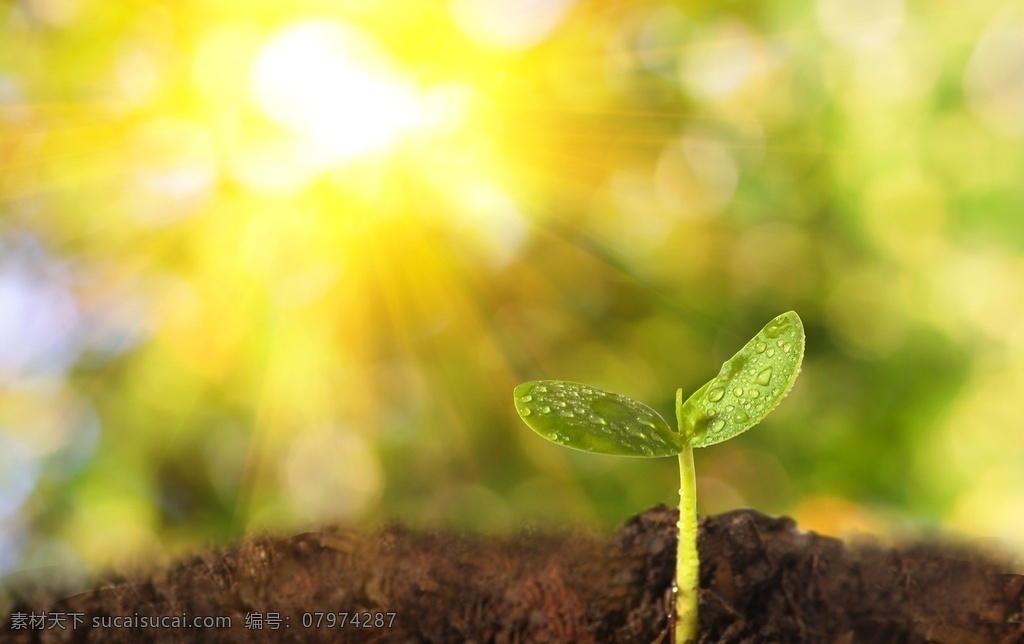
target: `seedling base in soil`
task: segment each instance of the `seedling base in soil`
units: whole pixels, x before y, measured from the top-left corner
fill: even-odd
[[[199,641],[364,642],[414,641],[667,642],[675,559],[677,510],[658,506],[628,521],[612,536],[536,533],[496,538],[414,533],[397,526],[370,533],[334,529],[282,539],[256,538],[232,549],[207,553],[148,578],[112,580],[99,589],[58,601],[38,596],[0,614],[0,642],[195,642]],[[921,543],[896,550],[867,545],[853,547],[835,539],[802,532],[788,518],[770,518],[751,511],[737,511],[700,520],[700,642],[1024,643],[1024,574],[1010,562],[958,546]],[[90,617],[104,615],[227,615],[233,619],[231,630],[149,629],[10,630],[10,611],[81,612]],[[328,612],[395,613],[391,627],[302,627],[303,615]],[[258,632],[244,628],[246,613],[277,613],[288,620],[288,628]]]

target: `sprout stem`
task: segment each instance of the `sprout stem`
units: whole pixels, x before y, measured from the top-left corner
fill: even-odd
[[[693,456],[693,449],[688,443],[678,456],[680,471],[680,503],[678,524],[677,568],[675,586],[675,644],[688,644],[697,642],[699,621],[698,612],[699,561],[697,546],[698,528],[696,508],[695,474]]]

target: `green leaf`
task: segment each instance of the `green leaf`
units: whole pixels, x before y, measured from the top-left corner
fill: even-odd
[[[514,389],[515,406],[523,421],[538,434],[561,445],[585,451],[606,454],[643,457],[673,456],[684,450],[681,438],[658,413],[646,405],[627,397],[607,392],[579,383],[554,380],[524,382]]]
[[[692,447],[705,447],[725,441],[753,427],[774,409],[791,388],[799,372],[804,352],[805,337],[801,320],[795,312],[790,311],[775,318],[738,352],[723,365],[719,374],[683,402],[681,389],[677,394],[676,409],[680,432],[690,443]]]

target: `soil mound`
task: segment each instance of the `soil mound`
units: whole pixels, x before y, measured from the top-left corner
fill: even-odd
[[[671,642],[668,617],[674,571],[676,510],[658,506],[629,520],[612,538],[591,535],[530,533],[504,538],[467,537],[441,533],[414,533],[397,526],[370,533],[334,529],[282,539],[258,537],[231,549],[203,554],[143,581],[117,580],[95,590],[56,601],[22,603],[0,618],[0,640],[15,642],[608,642]],[[792,520],[738,511],[701,520],[701,642],[758,643],[1024,643],[1024,576],[1011,573],[1010,565],[960,548],[926,544],[898,550],[864,545],[853,547],[835,539],[799,531]]]

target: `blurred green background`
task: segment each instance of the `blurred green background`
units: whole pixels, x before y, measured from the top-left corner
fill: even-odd
[[[292,533],[334,521],[368,527],[393,519],[414,526],[501,534],[526,527],[610,529],[654,503],[676,504],[677,464],[575,453],[539,439],[515,416],[511,389],[527,378],[573,379],[644,400],[671,419],[674,390],[693,391],[769,319],[791,308],[801,313],[808,337],[803,373],[789,398],[754,432],[696,455],[703,514],[747,506],[796,517],[802,527],[833,534],[931,529],[1024,544],[1024,12],[1016,2],[768,1],[763,3],[467,0],[400,2],[8,0],[0,5],[0,576],[52,566],[84,571],[170,558],[261,529]]]

